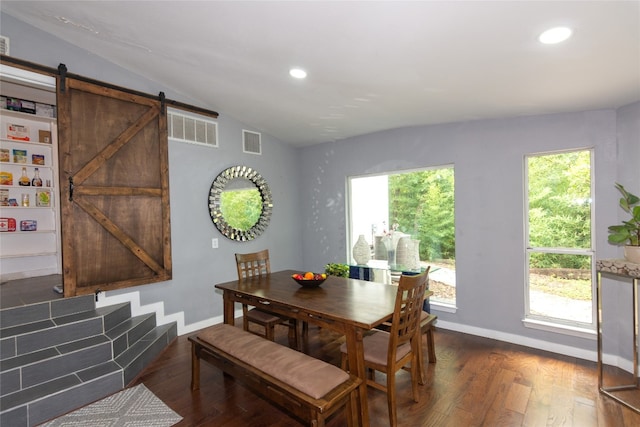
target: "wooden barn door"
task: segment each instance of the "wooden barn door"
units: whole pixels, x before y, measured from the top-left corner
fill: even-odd
[[[66,297],[122,288],[167,280],[171,279],[171,260],[167,126],[164,106],[159,100],[80,80],[62,76],[58,80],[58,107],[63,283]]]

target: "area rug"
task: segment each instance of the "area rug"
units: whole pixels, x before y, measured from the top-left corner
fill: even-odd
[[[137,427],[141,426],[148,427],[170,427],[183,419],[172,410],[142,384],[123,390],[115,394],[41,425],[48,427],[76,427],[80,426],[103,427]]]

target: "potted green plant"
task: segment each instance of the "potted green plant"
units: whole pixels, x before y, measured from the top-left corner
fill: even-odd
[[[631,216],[629,219],[624,221],[619,225],[613,225],[608,228],[609,232],[608,241],[613,244],[620,245],[624,245],[624,253],[625,259],[631,262],[640,264],[640,197],[629,192],[620,184],[616,182],[615,186],[620,192],[622,196],[619,201],[620,207]]]
[[[341,277],[349,277],[349,267],[347,264],[335,263],[330,263],[325,266],[325,274]]]

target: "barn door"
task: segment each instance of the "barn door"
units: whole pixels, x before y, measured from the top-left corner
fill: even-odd
[[[58,82],[58,107],[62,250],[64,290],[65,297],[116,289],[162,281],[171,280],[171,264],[167,130],[165,108],[159,100],[64,76]]]

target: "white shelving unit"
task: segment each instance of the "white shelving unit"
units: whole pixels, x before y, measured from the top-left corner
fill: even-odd
[[[58,178],[57,125],[56,118],[45,117],[11,110],[0,109],[0,148],[9,150],[9,161],[0,161],[0,172],[10,172],[13,176],[13,183],[9,185],[0,185],[0,189],[8,191],[10,200],[14,199],[18,206],[0,206],[0,218],[15,218],[16,231],[0,232],[0,277],[1,281],[61,273],[60,220]],[[27,126],[29,133],[29,141],[19,141],[8,138],[7,132],[9,124]],[[43,187],[29,186],[20,186],[18,182],[22,174],[22,168],[26,168],[28,178],[32,180],[36,167],[43,182]],[[37,220],[37,231],[21,231],[20,223],[25,220]],[[37,191],[49,191],[49,206],[38,206]],[[25,163],[16,162],[14,156],[14,150],[26,151]],[[40,130],[50,132],[50,143],[43,143],[38,140]],[[44,156],[44,164],[33,164],[33,155]],[[29,206],[22,206],[22,194],[29,196]]]

